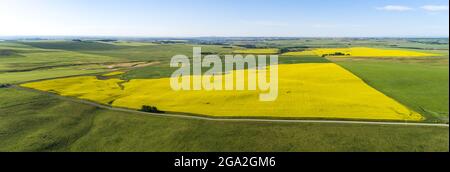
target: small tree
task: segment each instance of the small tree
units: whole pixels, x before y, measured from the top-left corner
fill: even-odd
[[[145,105],[143,107],[142,105],[141,111],[145,112],[154,113],[164,113],[164,112],[157,109],[157,107]]]
[[[7,88],[11,86],[10,84],[0,84],[0,88]]]
[[[341,52],[336,52],[335,51],[334,56],[344,56],[345,54]]]

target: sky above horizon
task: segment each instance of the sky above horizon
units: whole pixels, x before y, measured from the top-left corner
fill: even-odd
[[[218,0],[120,0],[0,0],[0,36],[23,36],[30,35],[53,36],[134,36],[157,37],[187,37],[210,36],[265,36],[298,37],[449,37],[449,15],[448,0],[320,0]]]

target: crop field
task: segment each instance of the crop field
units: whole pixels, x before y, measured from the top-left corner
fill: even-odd
[[[391,120],[412,121],[419,121],[424,119],[421,115],[410,110],[397,102],[365,84],[362,80],[335,64],[311,64],[279,65],[279,98],[272,102],[258,102],[258,91],[172,91],[169,78],[157,79],[145,79],[125,81],[117,79],[98,80],[94,77],[80,77],[59,79],[23,84],[22,86],[45,91],[50,91],[66,96],[71,96],[120,107],[130,108],[139,110],[145,105],[155,106],[164,111],[180,112],[216,116],[249,117],[253,116],[260,117],[320,118],[351,119]]]
[[[417,123],[436,124],[449,124],[448,90],[449,76],[448,39],[373,39],[369,38],[359,39],[293,38],[284,40],[232,39],[215,42],[210,40],[120,40],[116,41],[86,40],[44,40],[32,41],[26,40],[0,41],[0,151],[265,151],[448,151],[449,144],[448,127],[406,125]],[[171,57],[179,54],[192,55],[192,47],[201,47],[204,54],[279,54],[279,84],[278,99],[273,102],[261,102],[257,99],[263,91],[173,91],[170,86],[169,78],[176,68],[169,67]],[[315,119],[326,123],[288,123],[249,121],[214,121],[174,117],[170,114],[178,114],[224,119],[293,120]],[[344,124],[327,123],[335,120],[358,122],[401,122],[405,125],[388,125]],[[140,111],[143,106],[156,107],[163,112],[157,116]]]
[[[110,70],[102,66],[94,65],[86,65],[88,66],[83,66],[63,67],[55,68],[39,70],[30,71],[16,72],[10,72],[0,73],[0,77],[3,79],[0,82],[5,84],[10,83],[14,84],[15,83],[19,83],[28,81],[41,80],[45,79],[63,77],[70,76],[83,75],[87,75],[95,73],[100,73],[105,72]]]
[[[366,59],[336,58],[331,60],[356,74],[367,83],[389,96],[397,100],[423,115],[427,117],[427,120],[431,122],[444,121],[448,122],[448,116],[449,108],[448,104],[449,98],[447,93],[449,90],[449,75],[448,60],[446,56],[442,58],[432,58],[427,60],[421,59],[401,59],[400,61],[389,59],[384,60]]]
[[[314,54],[318,56],[332,56],[343,57],[347,56],[354,57],[425,57],[440,56],[435,54],[419,52],[415,51],[392,49],[379,49],[375,48],[357,47],[350,48],[322,48],[316,49],[297,52],[289,52],[282,55],[293,56],[306,55],[310,55]]]
[[[223,122],[153,116],[101,109],[93,106],[60,99],[45,94],[13,89],[0,89],[0,151],[81,151],[85,152],[100,151],[126,152],[147,151],[169,152],[180,151],[184,152],[201,151],[229,152],[238,151],[244,152],[251,151],[281,151],[285,152],[306,151],[320,152],[329,151],[448,151],[449,144],[448,139],[449,131],[446,127],[371,125],[345,124],[313,124],[242,122]]]
[[[101,75],[103,76],[114,76],[123,74],[126,72],[118,71],[114,71],[116,72],[112,72],[105,74]]]
[[[249,49],[235,50],[234,53],[237,54],[276,54],[280,51],[278,49],[274,49],[266,48],[264,49]]]

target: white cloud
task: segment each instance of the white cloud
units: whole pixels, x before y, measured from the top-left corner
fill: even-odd
[[[447,5],[427,5],[420,7],[425,10],[434,12],[439,11],[447,11],[449,10],[449,6]]]
[[[407,6],[395,5],[388,5],[383,7],[379,7],[376,9],[380,10],[389,11],[409,11],[414,9],[412,8]]]

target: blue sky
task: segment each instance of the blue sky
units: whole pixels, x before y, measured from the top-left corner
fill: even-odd
[[[160,37],[225,36],[275,36],[328,37],[382,37],[386,36],[399,37],[413,37],[417,36],[426,37],[448,37],[449,29],[449,19],[448,0],[304,0],[129,0],[125,1],[121,0],[0,0],[0,36],[42,35],[63,36],[73,35],[78,36],[137,36]]]

